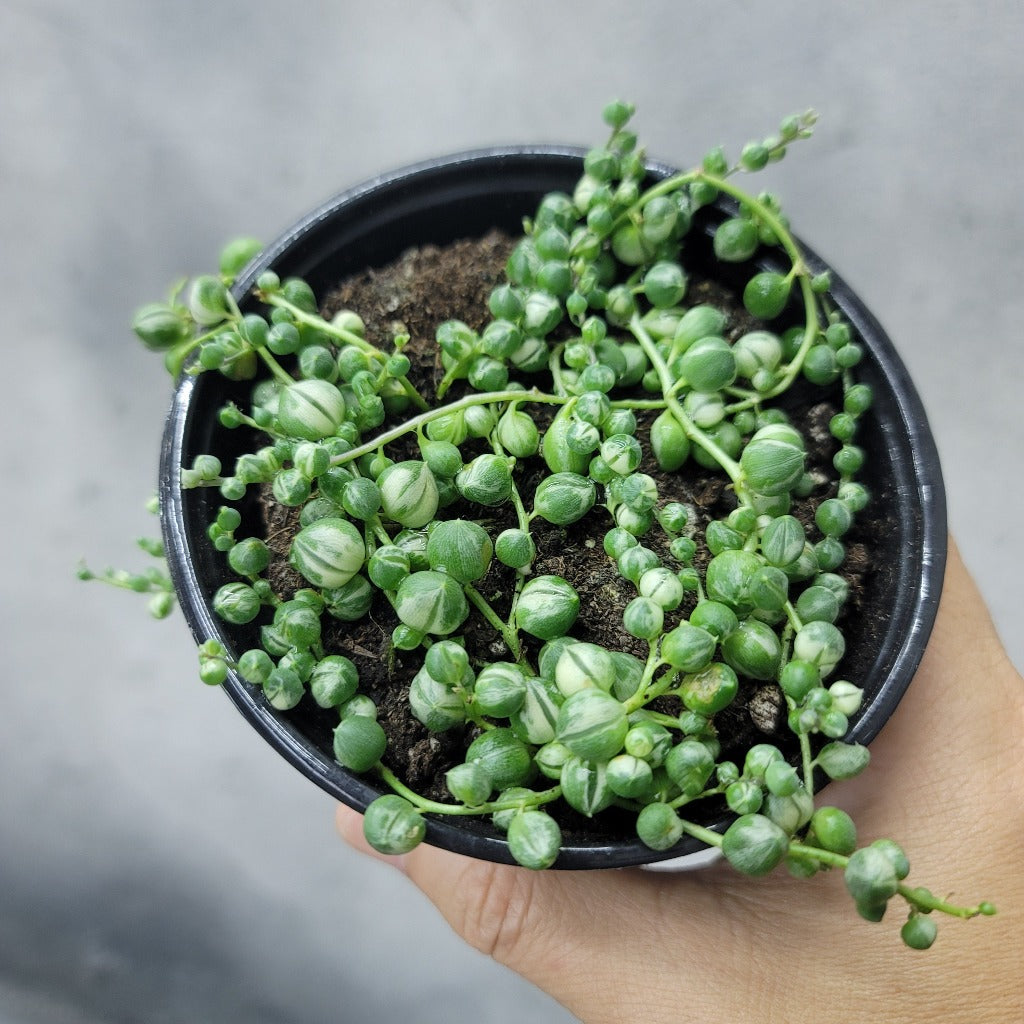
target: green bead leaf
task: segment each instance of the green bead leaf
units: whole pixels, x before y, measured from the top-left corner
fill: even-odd
[[[470,665],[468,652],[460,642],[453,640],[442,640],[430,644],[424,659],[423,668],[437,681],[449,687],[463,686],[469,688],[473,682],[473,673]]]
[[[685,676],[679,688],[680,697],[687,709],[702,715],[711,716],[722,710],[732,702],[738,691],[738,681],[735,671],[727,665],[714,662],[701,671]]]
[[[677,844],[684,834],[683,825],[675,811],[665,803],[651,803],[642,808],[637,818],[636,825],[637,834],[643,843],[650,848],[657,851],[667,851]]]
[[[421,633],[439,635],[447,635],[455,631],[465,620],[469,612],[468,602],[460,584],[448,574],[431,570],[413,572],[401,582],[396,592],[394,603],[395,611],[402,623]]]
[[[398,545],[391,544],[381,546],[374,551],[367,563],[367,573],[372,583],[379,588],[385,590],[395,590],[412,569],[408,553]]]
[[[512,568],[525,569],[536,558],[536,546],[529,532],[516,528],[508,528],[498,535],[494,543],[494,554],[501,563]]]
[[[709,598],[738,610],[749,608],[752,604],[750,597],[750,588],[756,575],[762,564],[758,556],[750,551],[729,549],[721,552],[711,559],[706,570],[706,590]]]
[[[644,276],[642,286],[647,299],[655,308],[664,309],[677,305],[682,299],[687,289],[687,275],[679,264],[667,261],[659,261],[648,268]]]
[[[281,389],[278,394],[277,411],[277,423],[282,433],[307,440],[318,441],[335,434],[345,418],[346,408],[345,400],[337,387],[329,381],[318,379],[308,379],[294,382]]]
[[[649,792],[653,783],[653,769],[647,761],[628,753],[621,753],[612,758],[607,764],[607,777],[609,786],[616,795],[625,799],[640,799]]]
[[[654,641],[662,634],[664,623],[664,610],[656,601],[644,596],[639,596],[629,602],[623,612],[623,626],[630,635],[645,640]]]
[[[456,475],[455,482],[459,492],[465,499],[487,506],[496,506],[502,504],[510,498],[512,490],[512,481],[511,470],[507,459],[494,454],[483,454],[475,458]]]
[[[496,789],[502,790],[527,783],[532,773],[532,759],[530,751],[524,742],[517,737],[511,728],[496,728],[483,733],[472,742],[467,750],[466,761],[479,764],[486,770]]]
[[[621,751],[629,727],[624,707],[613,697],[598,688],[587,688],[574,693],[566,699],[560,710],[556,730],[556,738],[579,757],[589,761],[606,762]]]
[[[750,258],[756,251],[759,246],[759,234],[756,226],[749,218],[738,217],[724,220],[715,231],[713,247],[717,259],[727,262],[741,262]]]
[[[423,841],[426,833],[426,821],[408,800],[393,793],[376,798],[368,807],[364,816],[363,833],[368,843],[379,852],[388,855],[395,855],[408,853]]]
[[[433,732],[443,732],[462,724],[466,718],[466,705],[463,696],[456,690],[433,678],[424,667],[415,675],[410,683],[408,697],[411,710],[417,719],[428,729]]]
[[[765,875],[774,869],[782,860],[788,850],[789,837],[780,827],[761,814],[746,814],[738,818],[727,830],[723,836],[722,851],[729,863],[741,873],[753,876]]]
[[[573,754],[564,764],[560,776],[560,782],[565,800],[571,807],[587,817],[591,817],[610,806],[614,800],[615,795],[608,782],[606,765],[588,761]]]
[[[355,695],[358,685],[358,672],[354,663],[347,657],[340,655],[327,655],[318,661],[312,672],[308,683],[311,694],[318,705],[324,708],[339,707]]]
[[[357,574],[338,588],[324,588],[323,593],[326,612],[339,621],[354,622],[363,618],[370,611],[375,593],[369,582],[362,574]]]
[[[758,431],[741,453],[740,465],[748,485],[761,495],[776,496],[791,491],[803,476],[806,456],[802,447],[787,439],[768,436]]]
[[[476,679],[473,690],[473,696],[476,706],[485,714],[497,717],[506,718],[514,714],[523,707],[527,694],[527,678],[522,670],[516,664],[499,662],[486,665],[480,671]]]
[[[189,298],[189,309],[195,322],[203,326],[214,326],[222,322],[232,314],[232,304],[228,291],[221,278],[211,275],[200,275],[193,282]]]
[[[509,823],[507,837],[510,852],[518,864],[532,870],[543,870],[552,866],[556,861],[562,842],[561,830],[555,820],[546,812],[539,810],[527,810],[514,816]]]
[[[835,741],[825,745],[817,755],[815,762],[831,779],[838,780],[853,778],[865,769],[870,759],[870,753],[867,747],[859,744],[852,744],[839,741]]]
[[[555,662],[554,677],[556,685],[563,696],[567,697],[583,689],[597,688],[609,693],[616,679],[616,665],[609,651],[598,645],[584,642],[565,645]]]
[[[219,271],[225,278],[234,279],[241,271],[263,248],[262,244],[259,240],[249,237],[240,237],[231,240],[222,248],[219,258]]]
[[[380,493],[382,514],[393,521],[409,528],[423,527],[433,520],[437,512],[439,501],[437,482],[426,463],[418,460],[407,460],[387,466],[379,475],[376,482]]]
[[[717,645],[716,640],[708,631],[689,622],[683,622],[662,637],[660,652],[662,659],[671,666],[686,672],[698,672],[708,666],[712,659]]]
[[[836,667],[845,653],[845,641],[842,634],[836,626],[829,622],[821,621],[808,622],[797,634],[793,646],[793,656],[816,666],[823,678],[828,676]]]
[[[596,489],[592,480],[579,474],[570,472],[560,472],[548,476],[538,485],[534,497],[534,513],[551,523],[564,526],[576,522],[588,513],[596,501]]]
[[[650,438],[652,450],[659,466],[664,472],[674,472],[684,465],[689,456],[691,444],[682,426],[670,410],[666,409],[656,418],[651,427]]]
[[[301,529],[294,537],[289,552],[289,562],[306,580],[315,586],[329,588],[339,587],[348,582],[361,568],[365,557],[365,544],[359,531],[348,521],[339,518],[320,519]]]
[[[252,621],[260,611],[262,603],[256,591],[246,584],[236,582],[226,584],[218,589],[212,601],[214,611],[224,620],[233,624],[242,624]]]
[[[537,453],[540,443],[539,431],[531,416],[511,408],[498,421],[495,435],[499,443],[509,454],[518,458],[526,458]]]
[[[783,311],[788,303],[790,292],[790,281],[782,275],[774,272],[760,272],[752,277],[744,289],[743,302],[748,311],[753,316],[768,320],[775,318]]]
[[[531,676],[525,679],[525,693],[521,707],[510,715],[511,725],[518,736],[527,742],[538,745],[551,743],[555,738],[558,715],[563,698],[552,681]]]
[[[693,343],[682,356],[679,365],[679,369],[683,377],[697,392],[716,392],[728,386],[735,380],[737,373],[736,360],[731,347],[725,339],[717,336],[706,336]]]
[[[562,407],[556,415],[543,435],[541,451],[548,468],[552,473],[570,472],[580,474],[586,473],[590,460],[590,456],[572,449],[565,438],[574,421],[566,407]]]
[[[811,817],[811,832],[819,845],[826,850],[848,856],[857,848],[857,830],[852,818],[844,811],[836,807],[826,806],[817,809]]]
[[[186,310],[166,303],[151,303],[142,307],[136,312],[132,325],[134,331],[138,338],[152,351],[166,351],[186,341],[190,337],[191,328]]]
[[[722,655],[726,663],[738,673],[749,678],[764,681],[774,680],[778,674],[782,657],[782,647],[778,635],[769,625],[757,619],[749,618],[739,624],[738,628],[722,640]]]
[[[844,872],[844,879],[847,889],[858,905],[875,906],[883,904],[897,892],[899,881],[891,860],[882,850],[872,846],[860,849],[851,854]]]
[[[344,718],[333,731],[333,749],[336,760],[344,767],[356,772],[365,772],[374,766],[383,755],[387,745],[387,738],[382,726],[374,719],[359,715]]]
[[[575,622],[579,611],[579,595],[564,578],[553,575],[542,575],[527,580],[519,596],[515,611],[516,626],[539,639],[549,640],[565,635]]]
[[[457,800],[471,807],[480,806],[488,800],[493,790],[493,783],[485,769],[479,764],[464,763],[455,766],[447,772],[445,777],[448,790]]]
[[[937,936],[937,925],[931,917],[926,917],[920,914],[912,914],[901,929],[901,937],[905,945],[915,950],[925,950],[931,947]]]
[[[665,760],[665,768],[669,776],[684,795],[690,798],[697,797],[705,788],[714,770],[715,760],[705,743],[694,740],[684,740],[670,750]]]
[[[701,338],[712,336],[720,336],[726,324],[726,315],[715,307],[705,304],[699,304],[688,309],[680,319],[673,337],[673,351],[683,352]]]
[[[493,545],[487,532],[478,524],[470,520],[455,519],[435,523],[428,533],[426,552],[431,569],[443,571],[461,583],[471,583],[483,577],[489,568],[493,554]]]

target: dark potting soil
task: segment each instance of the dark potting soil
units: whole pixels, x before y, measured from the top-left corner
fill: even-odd
[[[322,312],[328,319],[343,308],[357,312],[365,322],[367,339],[387,352],[396,331],[409,333],[410,379],[423,395],[432,395],[443,373],[433,335],[438,324],[454,317],[479,330],[487,323],[489,292],[502,280],[512,240],[496,231],[482,238],[410,250],[389,266],[366,271],[339,284],[324,300]],[[440,734],[429,732],[412,714],[406,697],[409,682],[422,663],[423,651],[393,651],[389,638],[398,621],[386,599],[378,595],[370,613],[359,622],[325,622],[325,647],[350,657],[359,669],[361,690],[374,700],[389,741],[384,761],[409,786],[434,800],[451,801],[443,779],[446,771],[461,761],[475,728],[469,725]],[[646,658],[646,644],[627,634],[622,625],[622,610],[637,593],[633,584],[621,577],[601,546],[604,534],[614,524],[607,510],[598,504],[582,521],[563,528],[535,519],[530,526],[538,549],[531,573],[563,576],[580,594],[580,612],[572,636]],[[812,541],[820,536],[814,523],[814,507],[834,492],[832,460],[838,445],[827,428],[841,401],[839,390],[796,385],[784,399],[788,413],[804,427],[810,472],[822,481],[809,498],[795,501],[791,512],[802,520]],[[784,698],[776,685],[742,681],[738,698],[715,719],[725,758],[739,758],[753,742],[771,742],[795,754],[796,743],[786,727]],[[655,478],[662,500],[687,502],[697,513],[695,566],[702,571],[711,556],[702,543],[704,525],[712,519],[725,518],[737,502],[725,479],[700,467],[692,458],[677,473],[663,473],[649,456],[639,469]],[[888,525],[874,521],[870,504],[845,539],[847,557],[841,571],[851,588],[839,625],[856,620],[859,641],[870,643],[870,590],[874,572],[864,540]],[[277,592],[286,597],[304,583],[285,561],[297,511],[279,506],[265,494],[262,502],[269,544],[275,556],[269,575]],[[749,316],[732,293],[710,281],[690,280],[687,303],[709,302],[731,312],[726,333],[730,339],[765,325]],[[461,633],[474,662],[509,660],[509,652],[494,630],[474,610]],[[493,536],[516,523],[512,506],[484,509],[459,501],[441,511],[445,518],[477,518]],[[507,615],[516,573],[496,561],[477,587],[501,616]],[[540,456],[519,461],[515,479],[527,506],[546,469]],[[618,831],[622,824],[589,822],[568,809],[562,816],[563,828]],[[413,436],[388,446],[388,455],[396,460],[418,456]],[[656,528],[643,541],[673,566],[666,537]],[[677,611],[666,614],[666,631],[688,615],[696,600],[691,594]],[[638,414],[638,435],[647,453],[646,436],[655,413]],[[462,446],[465,461],[488,448],[472,439]],[[537,406],[536,419],[541,429],[553,413],[551,406]],[[541,643],[524,636],[526,651],[534,662]],[[681,708],[676,698],[665,698],[659,708],[673,714]],[[720,805],[706,808],[708,822],[721,815]],[[530,381],[543,389],[550,381],[539,374]],[[444,401],[464,393],[456,384]]]

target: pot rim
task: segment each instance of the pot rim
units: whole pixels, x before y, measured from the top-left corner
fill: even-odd
[[[827,269],[831,276],[830,296],[864,342],[867,362],[891,393],[893,418],[878,418],[883,444],[894,453],[903,451],[895,484],[900,508],[909,505],[912,515],[900,525],[913,541],[911,556],[897,559],[893,619],[906,625],[898,638],[887,633],[888,646],[876,659],[873,671],[885,673],[873,697],[856,719],[844,740],[868,744],[874,739],[898,703],[918,667],[937,612],[947,552],[946,505],[938,454],[922,403],[907,370],[880,323],[834,269],[797,238],[806,262],[815,274]],[[462,187],[487,189],[477,178],[517,169],[528,192],[535,184],[537,198],[552,187],[541,185],[555,167],[578,175],[585,149],[571,146],[515,145],[473,149],[410,164],[339,192],[298,219],[263,250],[239,276],[232,291],[240,302],[263,270],[308,249],[329,232],[335,217],[352,210],[393,222],[420,203],[417,186],[427,184],[433,207],[453,197]],[[206,537],[193,537],[196,493],[180,490],[180,471],[199,417],[197,409],[206,376],[179,378],[165,425],[160,462],[160,510],[170,573],[186,620],[197,643],[215,637],[232,649],[228,628],[214,614],[209,600],[215,587],[204,585],[196,565],[205,559],[197,547]],[[231,670],[223,687],[244,717],[284,758],[331,796],[361,811],[386,789],[346,770],[296,729],[287,716],[272,709],[260,693]],[[705,847],[687,836],[673,849],[657,853],[638,841],[596,839],[592,844],[567,842],[556,863],[557,868],[623,867],[668,860]],[[502,835],[477,820],[428,815],[427,843],[481,859],[514,864]],[[664,163],[648,162],[649,174],[661,178],[677,170]],[[718,201],[723,216],[734,208],[730,202]],[[728,819],[711,827],[724,831]],[[301,268],[289,272],[305,276]]]

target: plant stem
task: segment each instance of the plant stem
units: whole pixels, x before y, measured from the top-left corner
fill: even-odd
[[[514,587],[506,622],[509,633],[517,638],[518,646],[518,632],[514,624],[519,596],[524,586],[526,577],[525,572],[516,570]],[[510,495],[510,499],[516,512],[518,528],[529,535],[531,518],[527,512],[520,493],[513,476]],[[506,457],[506,452],[496,437],[491,436],[492,449],[500,456]],[[521,662],[525,661],[520,650],[517,661]],[[519,403],[512,403],[511,408],[515,409]]]
[[[928,890],[913,887],[901,882],[896,890],[910,905],[922,912],[938,911],[951,916],[968,919],[990,912],[984,904],[971,907],[958,906],[935,896]],[[844,870],[849,863],[850,857],[792,841],[789,847],[789,855],[803,861]]]
[[[295,379],[283,369],[274,356],[264,346],[255,350],[264,363],[270,370],[274,377],[285,386],[295,383]]]
[[[802,730],[798,736],[801,753],[802,772],[805,790],[813,797],[814,791],[814,763],[809,734]],[[791,710],[795,709],[796,704],[787,697],[787,703]]]
[[[677,810],[681,807],[694,802],[723,794],[726,787],[719,785],[704,790],[695,796],[681,795],[668,803],[670,806]]]
[[[790,259],[792,266],[787,278],[798,277],[805,311],[805,327],[804,336],[796,354],[789,364],[783,376],[776,385],[758,397],[757,402],[783,394],[793,383],[800,371],[807,353],[820,331],[818,298],[811,287],[811,275],[804,261],[802,252],[785,223],[767,205],[724,178],[703,172],[699,172],[700,179],[731,196],[748,209],[768,227]],[[752,399],[749,404],[755,404]]]
[[[661,410],[665,408],[666,404],[665,399],[615,399],[610,402],[610,408],[615,409]]]
[[[427,799],[408,787],[389,769],[380,762],[376,768],[382,779],[395,791],[423,812],[450,815],[480,815],[506,810],[513,810],[526,806],[537,806],[554,801],[561,795],[561,787],[557,786],[545,791],[531,793],[529,799],[519,798],[493,801],[477,806],[472,807],[462,804],[448,804]]]
[[[627,715],[644,707],[659,696],[665,694],[672,686],[678,677],[678,672],[666,672],[657,683],[651,683],[654,673],[663,664],[658,653],[658,646],[656,642],[649,641],[649,651],[641,679],[636,692],[623,705]]]
[[[633,211],[639,209],[653,198],[671,193],[695,182],[703,182],[730,196],[751,212],[768,227],[790,259],[792,265],[788,277],[798,277],[806,315],[804,338],[782,377],[777,384],[764,393],[731,406],[729,411],[738,411],[783,393],[790,387],[802,368],[804,360],[820,329],[819,318],[819,301],[811,286],[811,276],[799,247],[788,228],[778,215],[765,204],[725,178],[699,168],[674,175],[659,182],[643,193],[634,205],[616,220],[615,228],[625,221]]]
[[[564,348],[564,343],[560,343],[553,348],[549,358],[548,364],[555,390],[559,395],[568,395],[568,390],[565,385],[562,370],[561,355]]]
[[[721,848],[723,838],[721,834],[699,825],[684,819],[680,819],[684,831],[689,835],[703,842],[711,847]]]
[[[347,345],[351,345],[383,363],[387,358],[379,349],[354,332],[338,327],[316,314],[311,314],[297,306],[278,293],[268,293],[258,292],[258,297],[268,304],[288,310],[296,321],[321,331]],[[406,396],[421,410],[429,409],[428,404],[406,377],[399,378]]]
[[[671,372],[643,324],[638,314],[633,314],[629,326],[657,373],[662,388],[665,404],[680,423],[688,437],[712,456],[729,476],[738,496],[745,504],[749,504],[740,466],[714,441],[690,419],[675,396],[676,382],[672,380]]]
[[[802,629],[804,625],[791,601],[787,600],[784,605],[784,610],[788,620],[788,627],[797,633]]]
[[[377,435],[369,441],[341,455],[332,458],[332,465],[343,465],[377,450],[413,430],[419,430],[431,421],[476,405],[496,404],[515,400],[551,404],[563,404],[570,399],[564,396],[546,394],[535,389],[531,391],[513,390],[469,394],[454,402],[424,412],[419,415],[406,420],[392,428]]]
[[[465,583],[462,588],[470,602],[477,608],[492,627],[499,632],[509,650],[519,663],[522,659],[522,652],[517,632],[499,618],[489,603],[478,590],[469,583]]]
[[[451,366],[444,375],[435,390],[435,397],[439,400],[445,395],[452,383],[464,376],[467,369],[472,360],[469,356]]]
[[[394,542],[388,533],[379,515],[374,515],[371,520],[367,522],[367,529],[372,531],[373,534],[382,545],[389,545]]]
[[[660,712],[644,709],[645,713],[644,720],[662,725],[669,729],[680,730],[679,720],[677,716],[673,716]]]
[[[338,327],[317,314],[310,313],[293,303],[278,292],[266,292],[258,291],[257,296],[267,304],[287,310],[296,321],[319,330],[346,344],[359,348],[366,353],[383,361],[386,357],[374,346],[357,333]]]

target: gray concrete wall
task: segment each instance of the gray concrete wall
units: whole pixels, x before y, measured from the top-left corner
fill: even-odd
[[[0,1024],[403,1021],[564,1021],[565,1013],[511,975],[461,946],[419,896],[388,870],[350,854],[333,835],[331,802],[263,746],[223,697],[195,682],[195,656],[181,619],[152,624],[131,596],[76,584],[71,571],[82,554],[98,565],[132,561],[131,537],[156,532],[141,505],[155,485],[155,453],[169,388],[161,367],[131,340],[130,313],[181,273],[205,268],[222,242],[238,232],[269,238],[321,199],[376,172],[443,152],[500,142],[590,142],[600,137],[599,108],[614,95],[634,100],[651,155],[684,164],[717,142],[733,147],[772,130],[782,114],[814,105],[823,115],[816,138],[769,173],[802,236],[838,267],[890,331],[918,384],[943,453],[953,528],[1019,667],[1024,664],[1024,638],[1019,631],[1023,421],[1019,409],[1024,263],[1021,210],[1024,8],[1017,2],[758,3],[452,0],[416,3],[7,0],[0,8],[0,277],[4,363],[0,471],[5,496],[0,689]]]

